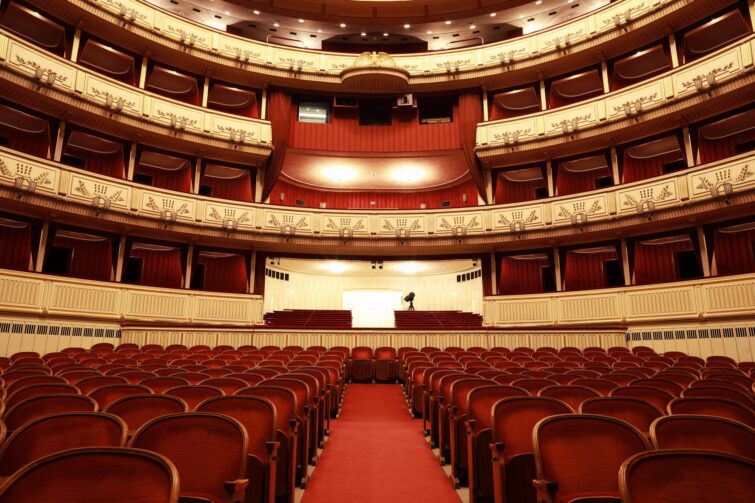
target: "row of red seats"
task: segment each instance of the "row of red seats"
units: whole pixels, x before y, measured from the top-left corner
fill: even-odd
[[[65,465],[89,467],[104,459],[119,459],[112,466],[131,463],[143,464],[148,473],[170,474],[182,498],[202,497],[212,501],[235,501],[258,502],[293,501],[295,485],[305,486],[308,476],[307,467],[316,462],[319,448],[323,447],[330,419],[337,413],[342,397],[348,350],[256,348],[171,348],[104,345],[87,350],[72,348],[42,356],[27,352],[16,354],[2,362],[2,393],[7,405],[0,428],[2,436],[11,431],[0,452],[0,478],[7,480],[0,490],[0,501],[60,501],[64,499],[27,499],[33,481],[52,468],[65,471]],[[107,478],[112,486],[94,483],[73,487],[78,471],[66,483],[68,501],[109,501],[115,496],[87,496],[81,491],[117,491],[130,481],[116,470]],[[49,493],[60,490],[58,475]],[[98,446],[78,453],[64,450]],[[87,472],[102,477],[101,470],[93,468]],[[154,368],[153,359],[161,359],[161,368]],[[154,494],[167,493],[155,487]]]
[[[755,454],[755,415],[753,411],[752,380],[747,373],[753,366],[743,364],[741,370],[734,361],[723,357],[710,357],[707,368],[705,360],[695,359],[695,368],[673,366],[686,355],[676,354],[660,356],[669,360],[660,371],[635,364],[632,368],[613,368],[604,363],[593,368],[573,366],[530,369],[508,359],[515,351],[503,350],[483,351],[441,350],[423,347],[423,351],[401,351],[400,374],[408,376],[404,384],[413,412],[423,417],[423,426],[442,463],[450,462],[453,483],[469,487],[469,500],[473,502],[494,501],[498,502],[571,501],[585,491],[618,499],[619,487],[617,474],[628,453],[609,459],[601,458],[601,451],[611,452],[611,446],[601,447],[601,433],[605,428],[630,432],[644,441],[642,452],[649,448],[646,438],[665,424],[674,425],[685,418],[704,419],[714,426],[702,422],[697,435],[682,434],[676,442],[653,443],[656,448],[704,448],[752,458]],[[533,430],[538,422],[551,416],[564,418],[557,428],[575,429],[566,438],[554,440],[586,455],[573,459],[565,451],[552,456],[552,473],[536,464],[537,434]],[[603,469],[604,480],[594,484],[590,477],[596,461]],[[558,360],[564,361],[568,352],[547,348],[541,353],[561,356]],[[699,436],[719,424],[724,433]],[[532,484],[534,478],[553,480],[556,476],[557,485],[548,483]],[[646,349],[637,350],[645,362],[653,363]],[[504,358],[515,365],[499,367],[495,358]],[[631,354],[628,350],[615,348],[614,356]],[[532,355],[538,353],[526,347],[516,352]],[[689,431],[670,426],[672,434]],[[566,484],[568,477],[575,477],[574,486]]]

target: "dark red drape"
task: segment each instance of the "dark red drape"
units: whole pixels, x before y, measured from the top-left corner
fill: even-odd
[[[246,172],[245,174],[239,177],[231,179],[224,178],[210,177],[206,176],[202,178],[201,184],[211,188],[212,197],[237,201],[248,202],[253,202],[252,178],[250,173]]]
[[[4,225],[0,221],[0,268],[27,271],[29,270],[32,256],[32,235],[31,228],[28,224],[23,227],[9,226]]]
[[[507,204],[536,200],[536,190],[542,188],[546,187],[546,180],[542,180],[515,182],[508,180],[502,175],[496,176],[496,182],[494,200],[495,204]]]
[[[272,132],[272,139],[274,150],[268,162],[261,196],[263,201],[269,196],[279,176],[282,169],[286,151],[289,143],[289,131],[291,128],[293,113],[295,112],[292,99],[290,95],[278,90],[273,90],[269,92],[267,112],[267,118],[271,122]]]
[[[183,288],[183,275],[182,254],[180,250],[175,248],[159,249],[133,248],[129,256],[142,259],[142,265],[140,283],[142,285],[169,288]]]
[[[140,165],[136,168],[138,173],[152,177],[152,186],[163,189],[187,193],[191,193],[192,171],[188,162],[184,168],[176,170],[169,170],[161,169]]]
[[[110,281],[113,273],[113,252],[110,238],[95,240],[74,238],[63,235],[56,235],[53,241],[53,246],[71,249],[71,260],[68,275],[72,277],[102,281]]]
[[[457,120],[461,145],[468,163],[470,174],[481,197],[487,203],[487,196],[486,185],[482,173],[479,161],[475,152],[476,140],[476,132],[477,126],[482,120],[482,103],[480,93],[472,92],[459,95],[458,116]]]
[[[562,169],[559,169],[556,179],[556,195],[562,196],[595,190],[596,186],[596,179],[611,175],[607,169],[603,169],[581,172],[574,172]]]
[[[493,281],[491,272],[492,264],[490,255],[484,255],[481,259],[481,272],[482,276],[483,296],[490,296],[494,294],[493,289]]]
[[[254,294],[260,295],[264,295],[265,291],[265,276],[266,260],[267,256],[263,253],[257,252],[255,266],[255,272],[253,289],[252,290]]]
[[[50,150],[50,136],[49,127],[45,123],[44,130],[36,134],[16,129],[0,123],[0,137],[6,138],[8,142],[7,146],[12,149],[42,158],[47,158]]]
[[[676,266],[674,256],[675,253],[694,250],[693,243],[689,240],[679,241],[661,244],[655,244],[637,243],[634,248],[634,278],[637,285],[672,282],[677,280]]]
[[[625,152],[623,158],[623,183],[629,183],[663,175],[663,165],[680,160],[680,152],[672,152],[652,157],[639,159],[629,156]]]
[[[700,163],[704,164],[731,157],[737,155],[737,146],[747,143],[755,141],[755,127],[751,130],[721,138],[708,140],[700,133],[698,144]]]
[[[581,253],[577,251],[568,251],[566,254],[564,278],[564,287],[565,291],[583,290],[603,288],[607,288],[606,278],[604,272],[604,262],[610,260],[616,260],[618,254],[614,251],[609,251],[590,253]]]
[[[200,255],[197,260],[197,264],[202,264],[205,268],[203,290],[230,293],[246,293],[247,289],[248,277],[247,267],[245,258],[240,255],[216,256]]]
[[[713,246],[713,252],[718,276],[750,273],[755,272],[755,229],[750,229],[737,232],[723,232],[720,230],[715,231]]]
[[[549,266],[549,260],[545,258],[531,258],[521,259],[513,257],[503,257],[501,261],[501,269],[499,275],[499,284],[498,291],[499,295],[542,293],[544,291],[542,279],[542,268]]]
[[[270,196],[270,204],[288,206],[295,206],[297,200],[304,202],[304,206],[310,208],[319,208],[321,202],[325,202],[327,208],[346,209],[420,209],[420,204],[424,203],[428,209],[440,208],[443,201],[450,201],[452,207],[462,207],[477,206],[478,202],[477,189],[473,182],[469,180],[453,187],[433,191],[399,192],[340,192],[310,189],[279,180],[275,185]],[[466,203],[463,199],[466,194]],[[375,202],[374,206],[369,203]]]

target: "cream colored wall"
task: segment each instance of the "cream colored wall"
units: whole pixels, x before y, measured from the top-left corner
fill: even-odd
[[[265,289],[264,312],[287,309],[343,309],[343,291],[372,289],[381,290],[396,290],[402,292],[402,298],[411,291],[416,293],[415,307],[420,310],[458,310],[482,314],[482,279],[478,278],[463,282],[457,283],[456,274],[430,275],[383,276],[378,270],[375,275],[361,276],[354,275],[316,274],[289,272],[290,281],[285,281],[266,278]]]

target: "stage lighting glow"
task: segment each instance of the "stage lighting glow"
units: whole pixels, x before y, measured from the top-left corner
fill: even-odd
[[[342,183],[348,181],[352,179],[356,176],[356,172],[351,168],[344,166],[330,166],[323,169],[323,175],[332,181],[338,183]]]
[[[331,261],[323,265],[323,268],[330,272],[335,274],[339,274],[345,272],[351,268],[348,265],[342,262],[335,261]]]
[[[413,183],[421,179],[424,175],[424,171],[418,167],[404,167],[393,170],[392,174],[393,178],[401,182],[406,183]]]
[[[422,264],[415,262],[412,261],[408,262],[400,262],[395,265],[395,269],[405,274],[415,274],[421,271],[425,268]]]

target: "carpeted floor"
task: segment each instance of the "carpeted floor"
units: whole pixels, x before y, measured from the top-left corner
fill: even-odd
[[[332,421],[330,438],[302,500],[302,503],[424,503],[459,503],[460,499],[456,494],[423,437],[420,421],[411,419],[399,385],[352,384],[348,387],[340,418]]]

